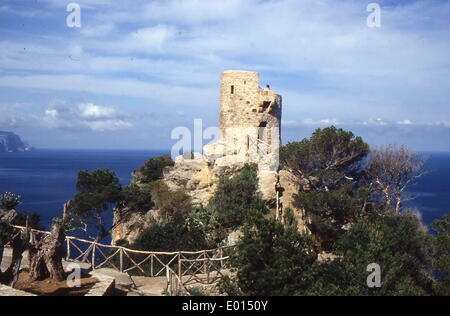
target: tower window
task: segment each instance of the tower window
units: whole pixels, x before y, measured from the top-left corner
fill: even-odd
[[[234,94],[234,89],[235,91],[234,86],[235,85],[232,85],[231,88],[231,94]]]

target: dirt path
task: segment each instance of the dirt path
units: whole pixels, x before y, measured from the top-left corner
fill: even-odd
[[[120,295],[133,296],[161,296],[166,287],[166,277],[157,277],[153,278],[147,277],[131,277],[125,273],[121,273],[115,270],[106,268],[97,270],[95,271],[115,278],[119,296]],[[0,268],[3,272],[11,264],[12,250],[9,248],[5,248],[3,260]],[[24,252],[21,268],[28,268],[28,254]],[[90,266],[89,264],[80,264],[81,269],[85,270],[89,270]],[[65,268],[69,265],[73,264],[73,262],[68,262],[64,261],[63,264]]]

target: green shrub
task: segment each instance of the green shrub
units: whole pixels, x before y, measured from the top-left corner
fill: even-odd
[[[200,230],[193,228],[189,228],[184,219],[179,213],[174,216],[169,218],[161,224],[154,225],[142,231],[137,239],[131,246],[134,249],[146,251],[171,251],[169,252],[177,251],[202,250],[206,248],[204,236]]]
[[[158,180],[151,183],[149,186],[155,205],[155,208],[158,209],[163,216],[168,217],[173,216],[177,214],[186,215],[192,208],[191,198],[185,191],[181,189],[173,191],[169,189],[169,188],[162,180]]]
[[[6,192],[6,193],[0,195],[0,208],[4,210],[4,211],[8,211],[12,210],[22,203],[20,201],[21,197],[20,196],[10,192]]]
[[[283,169],[287,169],[293,171],[297,175],[303,177],[314,177],[318,178],[318,184],[328,186],[330,189],[341,182],[348,175],[356,176],[357,164],[367,156],[370,150],[369,145],[364,142],[361,137],[357,137],[351,132],[331,126],[323,129],[317,129],[310,138],[297,142],[293,142],[281,147],[280,152],[280,163]]]
[[[447,213],[442,220],[438,220],[433,223],[432,227],[436,235],[434,239],[433,258],[433,267],[436,274],[438,280],[435,283],[435,294],[443,296],[450,296],[450,213]]]
[[[146,185],[131,184],[124,188],[122,192],[122,203],[121,201],[122,206],[131,210],[132,212],[145,213],[152,209],[154,206],[154,202],[153,202],[150,188]]]
[[[217,219],[220,225],[224,227],[234,229],[244,224],[250,217],[257,216],[262,216],[268,213],[268,210],[263,199],[258,192],[258,185],[257,166],[247,164],[237,173],[230,177],[222,177],[219,182],[217,189],[214,196],[210,202],[210,207],[214,209],[217,215]]]
[[[339,239],[335,246],[334,252],[341,258],[334,263],[338,277],[333,280],[339,295],[375,295],[390,296],[394,295],[419,296],[432,294],[431,253],[431,247],[430,236],[423,232],[419,220],[412,214],[395,216],[373,216],[368,220],[361,219],[352,226],[350,230]],[[380,264],[381,270],[381,278],[382,284],[381,288],[369,288],[366,283],[368,275],[367,266],[372,263]]]
[[[187,216],[187,223],[190,227],[195,228],[203,232],[207,246],[210,249],[217,248],[222,241],[226,238],[227,234],[226,230],[220,225],[219,225],[217,213],[212,207],[205,207],[200,205],[193,208]]]
[[[198,297],[207,296],[207,295],[201,288],[197,287],[193,287],[188,290],[188,291],[191,296],[196,296]]]
[[[294,196],[295,200],[294,205],[299,209],[304,209],[307,217],[310,219],[309,224],[309,228],[316,238],[321,250],[330,251],[333,244],[345,231],[345,225],[354,222],[363,215],[364,206],[369,197],[369,192],[363,188],[355,189],[349,184],[343,184],[338,189],[328,190],[315,190],[304,192],[300,192]],[[370,208],[366,207],[366,213]]]
[[[238,296],[242,296],[244,295],[242,291],[241,291],[236,283],[236,280],[227,275],[226,275],[222,277],[221,278],[218,283],[217,286],[218,289],[220,294],[226,294],[226,295],[235,297]]]
[[[280,222],[274,219],[254,218],[244,225],[243,236],[237,246],[237,251],[231,258],[231,267],[236,270],[236,279],[231,283],[225,279],[222,283],[222,287],[224,286],[232,289],[237,287],[231,286],[235,282],[245,295],[258,296],[269,296],[292,295],[309,286],[311,282],[309,272],[318,257],[312,252],[312,238],[308,235],[299,233],[296,223],[291,219],[291,224],[285,226]]]
[[[150,159],[143,165],[136,170],[134,174],[134,178],[135,182],[140,183],[150,183],[156,180],[162,179],[163,175],[163,171],[165,167],[172,166],[174,165],[174,163],[170,156],[166,155],[161,155],[163,156],[155,157]]]

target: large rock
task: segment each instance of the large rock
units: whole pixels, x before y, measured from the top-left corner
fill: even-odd
[[[245,162],[228,164],[226,163],[211,163],[205,155],[195,154],[193,159],[187,159],[181,156],[176,158],[174,166],[166,168],[164,175],[164,181],[168,186],[172,190],[184,189],[191,197],[194,204],[198,204],[207,205],[211,197],[213,196],[221,176],[228,176],[233,174],[242,168],[245,164]]]
[[[0,152],[23,152],[31,150],[31,148],[24,143],[20,138],[19,136],[13,133],[9,132],[0,131]]]
[[[112,233],[112,244],[116,246],[119,241],[125,241],[131,244],[135,242],[139,236],[142,231],[160,221],[159,214],[158,210],[149,210],[146,214],[138,213],[133,213],[132,216],[127,217],[123,217],[123,213],[128,210],[117,210],[117,208],[114,212],[114,220],[115,226]],[[121,223],[117,223],[118,220]]]

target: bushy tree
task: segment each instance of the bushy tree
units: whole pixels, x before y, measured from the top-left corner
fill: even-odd
[[[319,282],[309,290],[309,294],[357,295],[410,296],[432,295],[432,286],[430,237],[423,230],[421,224],[415,215],[410,214],[395,216],[384,216],[372,215],[369,220],[361,219],[352,226],[337,242],[334,248],[334,253],[339,257],[332,262],[322,263],[319,274]],[[368,288],[367,279],[370,273],[367,269],[368,265],[374,263],[381,266],[381,288]]]
[[[203,233],[199,230],[188,226],[184,218],[180,214],[176,214],[173,216],[168,218],[160,224],[156,224],[142,231],[136,241],[131,246],[131,248],[146,251],[175,251],[198,250],[205,249],[206,245]]]
[[[79,217],[86,225],[93,220],[97,231],[96,241],[100,241],[109,235],[112,227],[108,229],[103,217],[103,213],[109,210],[112,210],[116,203],[120,202],[122,197],[121,192],[121,186],[118,179],[114,173],[107,169],[98,169],[91,172],[87,171],[80,171],[78,175],[77,186],[78,191],[73,200],[71,201],[70,205],[73,215]]]
[[[291,143],[281,148],[280,158],[282,167],[292,172],[302,181],[307,181],[311,190],[307,191],[300,191],[294,198],[294,205],[298,208],[304,210],[307,219],[306,223],[315,236],[320,250],[329,250],[334,241],[342,234],[346,225],[352,222],[364,212],[368,210],[370,205],[368,201],[371,193],[365,188],[363,180],[363,167],[362,162],[369,152],[369,147],[360,137],[356,137],[353,133],[333,126],[325,129],[317,129],[310,138],[297,142]]]
[[[153,181],[162,179],[163,175],[163,171],[166,167],[175,165],[170,156],[166,155],[161,155],[163,156],[155,157],[150,159],[143,165],[136,170],[134,174],[135,182],[143,184],[148,183],[154,182]]]
[[[151,188],[147,185],[143,185],[131,184],[124,188],[122,192],[122,198],[120,202],[120,207],[126,208],[130,210],[130,212],[145,213],[152,209],[155,205],[152,199]]]
[[[366,157],[370,150],[368,145],[363,141],[361,137],[356,137],[352,132],[337,128],[333,126],[323,129],[317,129],[309,139],[304,139],[299,142],[295,142],[289,143],[280,149],[280,161],[282,168],[289,170],[302,179],[311,180],[311,185],[315,188],[327,187],[328,189],[332,189],[336,187],[344,180],[349,177],[357,177],[359,169],[359,162]]]
[[[450,296],[450,213],[447,213],[442,220],[438,220],[433,223],[432,227],[435,233],[434,243],[433,260],[433,267],[436,274],[437,280],[435,283],[435,294],[442,296]]]
[[[209,207],[214,209],[217,215],[217,219],[220,225],[226,228],[236,228],[244,224],[246,220],[253,216],[262,216],[268,212],[267,208],[264,201],[258,192],[258,185],[257,166],[247,164],[237,173],[230,177],[222,177],[219,182],[215,194],[211,200]]]
[[[236,284],[245,295],[266,296],[294,295],[310,285],[311,280],[309,276],[310,270],[318,258],[312,250],[312,240],[309,235],[299,233],[295,219],[287,220],[289,224],[285,226],[278,220],[253,217],[244,227],[243,236],[237,246],[236,252],[231,259],[231,266],[236,272],[235,280],[222,280],[222,290],[233,289],[232,283]]]
[[[337,189],[328,191],[322,190],[314,190],[307,192],[300,192],[295,198],[295,206],[301,209],[306,209],[309,220],[309,229],[315,235],[321,250],[330,251],[334,243],[346,230],[347,226],[367,214],[368,209],[365,205],[369,197],[370,193],[365,187],[355,188],[350,184],[343,184]]]
[[[236,270],[235,278],[222,279],[221,288],[224,292],[245,295],[262,295],[379,296],[421,296],[434,294],[431,259],[431,237],[425,233],[417,217],[412,214],[393,216],[380,216],[375,214],[354,223],[348,231],[341,236],[334,246],[334,256],[326,260],[318,261],[315,253],[311,251],[313,245],[311,236],[300,234],[291,220],[285,220],[286,225],[271,219],[255,219],[252,224],[245,227],[244,234],[231,260],[232,268]],[[367,271],[368,266],[375,263],[381,266],[381,288],[368,288],[367,280],[371,271]],[[438,290],[445,289],[445,284],[440,282]],[[444,258],[443,265],[444,269],[448,269]],[[440,292],[443,296],[447,292]]]

